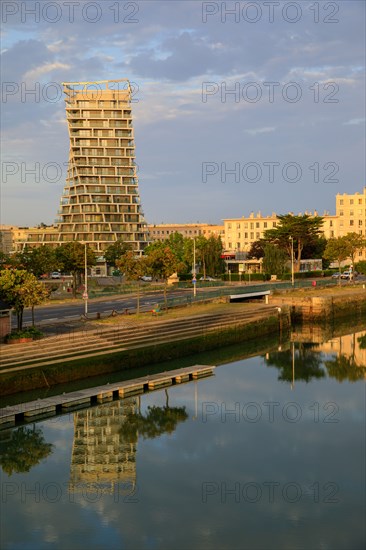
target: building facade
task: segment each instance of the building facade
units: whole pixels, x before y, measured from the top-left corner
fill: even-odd
[[[343,236],[349,233],[354,232],[366,237],[366,187],[364,187],[363,192],[352,194],[336,194],[336,213],[338,228],[338,236]],[[366,249],[358,252],[358,261],[366,260]]]
[[[173,224],[152,224],[148,225],[149,234],[151,241],[155,241],[159,240],[162,241],[168,239],[171,234],[178,232],[184,237],[189,238],[193,238],[201,235],[208,238],[212,235],[216,237],[220,236],[223,241],[224,233],[224,225],[217,225],[201,223]]]
[[[98,255],[102,256],[106,248],[118,239],[128,242],[137,255],[141,255],[148,241],[148,232],[141,208],[136,170],[134,134],[132,121],[131,98],[131,88],[127,79],[110,81],[64,83],[64,88],[70,143],[69,161],[66,184],[61,201],[58,220],[59,242],[80,241],[87,243]]]
[[[304,213],[313,216],[321,215],[324,219],[323,228],[323,234],[327,239],[342,236],[348,233],[355,232],[366,237],[366,187],[364,187],[363,192],[352,194],[337,194],[336,199],[336,212],[335,216],[327,212],[320,214],[317,211]],[[261,211],[256,214],[252,212],[248,217],[224,219],[224,232],[223,241],[225,252],[230,255],[248,252],[254,242],[264,237],[264,232],[269,229],[275,228],[278,221],[276,212],[268,216],[262,216]],[[366,250],[360,250],[358,254],[358,261],[366,259]]]

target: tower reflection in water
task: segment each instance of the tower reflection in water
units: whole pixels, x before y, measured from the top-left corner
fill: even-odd
[[[164,434],[170,434],[174,432],[178,424],[187,420],[188,414],[185,407],[170,407],[168,391],[165,389],[166,401],[165,406],[149,405],[143,415],[140,410],[140,397],[132,397],[118,401],[114,401],[92,408],[80,411],[74,413],[74,437],[72,451],[69,489],[70,493],[90,492],[108,493],[121,492],[121,488],[131,495],[136,487],[136,458],[138,438],[151,439],[159,437]]]
[[[74,413],[74,437],[72,451],[69,491],[73,493],[79,493],[87,488],[88,492],[94,492],[112,493],[116,490],[116,486],[134,489],[136,482],[136,460],[137,438],[127,437],[123,431],[123,426],[128,423],[130,418],[138,413],[138,397],[132,397],[119,401],[114,401]]]

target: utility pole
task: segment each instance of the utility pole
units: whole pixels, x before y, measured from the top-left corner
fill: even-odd
[[[291,275],[292,287],[294,287],[294,251],[293,238],[291,235],[289,238],[291,241]]]
[[[193,278],[192,283],[193,281],[193,294],[195,298],[197,290],[196,287],[197,282],[196,275],[196,253],[195,236],[193,239]]]

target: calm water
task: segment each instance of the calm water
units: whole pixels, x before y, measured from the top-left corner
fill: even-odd
[[[307,335],[299,335],[298,341],[264,355],[219,366],[212,377],[137,397],[106,404],[34,424],[0,432],[0,459],[2,467],[1,545],[3,549],[233,549],[363,549],[365,544],[365,412],[366,344],[359,340],[365,331],[334,338],[324,344],[309,344]]]

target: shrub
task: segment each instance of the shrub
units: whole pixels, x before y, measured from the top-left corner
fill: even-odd
[[[23,338],[28,338],[37,339],[42,338],[43,334],[40,330],[35,327],[29,327],[22,330],[13,331],[5,337],[5,341],[6,341]]]

